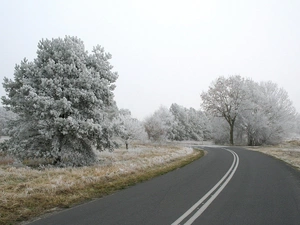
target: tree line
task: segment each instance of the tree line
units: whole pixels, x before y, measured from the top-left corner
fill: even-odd
[[[212,83],[207,92],[201,94],[203,108],[212,115],[212,122],[214,129],[212,133],[214,138],[217,142],[224,143],[227,139],[232,146],[235,140],[239,143],[251,145],[274,144],[278,143],[293,133],[297,126],[297,114],[292,102],[289,98],[287,93],[283,88],[279,88],[278,85],[270,81],[258,83],[250,79],[246,79],[240,76],[231,76],[227,78],[221,76]]]
[[[276,143],[286,137],[292,132],[300,134],[299,118],[286,91],[271,82],[264,82],[258,83],[240,76],[220,77],[213,82],[207,91],[201,94],[202,110],[189,109],[174,103],[169,108],[162,106],[144,120],[140,121],[132,117],[129,109],[118,109],[113,93],[118,76],[110,63],[111,55],[100,46],[94,47],[91,53],[85,50],[83,41],[76,37],[65,36],[65,38],[43,39],[38,44],[37,57],[30,63],[26,58],[15,67],[14,79],[5,78],[3,83],[7,96],[2,97],[2,104],[5,109],[0,111],[0,119],[2,132],[11,137],[5,144],[5,151],[21,159],[30,158],[44,158],[51,159],[53,164],[64,166],[74,166],[89,165],[97,162],[96,151],[111,150],[120,144],[120,140],[128,145],[131,140],[150,141],[174,141],[193,140],[197,141],[213,139],[218,143],[246,143],[250,145],[256,145]]]

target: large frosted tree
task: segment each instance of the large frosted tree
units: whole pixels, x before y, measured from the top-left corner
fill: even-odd
[[[216,142],[224,143],[224,139],[229,137],[231,145],[235,136],[240,143],[246,143],[250,145],[273,144],[281,141],[293,132],[295,122],[296,113],[295,109],[285,90],[279,87],[271,81],[258,83],[248,79],[244,79],[239,76],[232,76],[227,78],[219,77],[211,86],[208,91],[202,93],[202,106],[212,115],[212,125],[214,129],[214,137]],[[225,127],[223,122],[219,119],[223,119],[229,126]]]
[[[202,105],[204,109],[212,115],[216,117],[221,117],[225,119],[229,125],[230,144],[234,145],[234,129],[236,120],[240,112],[243,108],[243,104],[245,99],[246,94],[244,88],[245,79],[240,76],[231,76],[227,78],[221,76],[214,81],[207,92],[202,92],[201,96],[202,100]]]
[[[287,92],[283,88],[279,88],[278,85],[270,81],[268,82],[261,82],[259,85],[260,105],[255,112],[255,114],[262,113],[261,120],[257,123],[263,128],[259,139],[254,136],[254,140],[259,144],[268,144],[277,143],[294,131],[292,131],[294,127],[296,116],[296,111],[291,100],[290,100]]]
[[[244,132],[247,138],[247,144],[250,145],[273,144],[278,143],[289,136],[290,134],[294,132],[294,127],[296,115],[296,111],[291,101],[288,96],[288,93],[283,89],[278,87],[278,85],[270,81],[258,83],[251,81],[247,81],[245,85],[246,98],[244,104],[246,106],[240,113],[236,123],[236,130],[239,132],[236,134],[242,138]]]
[[[54,159],[56,163],[64,165],[86,165],[95,161],[95,149],[102,150],[111,146],[110,137],[112,132],[110,122],[116,107],[113,98],[114,83],[118,76],[116,72],[112,72],[112,66],[109,61],[111,55],[105,52],[101,46],[95,46],[90,54],[85,49],[83,41],[76,37],[65,36],[65,38],[50,39],[41,40],[38,44],[37,56],[32,63],[25,59],[17,66],[16,64],[13,81],[5,77],[3,85],[7,93],[7,97],[2,97],[2,102],[5,107],[18,115],[18,119],[11,123],[10,136],[10,151],[22,158],[33,157],[41,157]]]

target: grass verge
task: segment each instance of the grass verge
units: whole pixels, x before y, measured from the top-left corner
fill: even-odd
[[[203,156],[204,152],[200,150],[194,150],[193,152],[184,156],[172,158],[170,161],[160,163],[153,165],[141,167],[134,167],[131,162],[130,164],[134,169],[125,171],[119,168],[115,171],[113,163],[107,168],[97,166],[81,168],[47,169],[41,171],[24,168],[19,168],[9,167],[0,169],[0,180],[3,184],[0,193],[0,224],[15,224],[32,219],[43,214],[71,207],[78,204],[113,193],[114,192],[163,174],[184,166]],[[157,157],[158,152],[152,153]],[[139,153],[139,160],[142,155]],[[62,184],[64,188],[59,188]]]
[[[297,169],[300,170],[300,141],[294,140],[292,141],[288,141],[283,143],[279,145],[271,146],[248,147],[247,148],[251,150],[258,151],[276,158],[283,161],[288,164]]]

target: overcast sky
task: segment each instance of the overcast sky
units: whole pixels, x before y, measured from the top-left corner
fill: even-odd
[[[26,0],[1,0],[0,15],[0,43],[1,47],[0,62],[0,78],[2,83],[4,77],[13,78],[14,66],[19,63],[25,57],[31,61],[36,57],[37,43],[43,38],[55,38],[67,35],[76,36],[83,40],[88,51],[94,46],[99,44],[112,54],[111,63],[119,75],[115,92],[115,99],[119,108],[126,108],[130,110],[133,116],[142,119],[154,112],[161,105],[169,107],[173,102],[186,107],[200,108],[200,93],[207,90],[212,81],[219,76],[238,75],[258,81],[266,81],[270,80],[287,90],[298,112],[300,111],[300,90],[299,86],[300,76],[300,0],[248,0],[238,0],[234,1],[222,0],[151,0],[147,1],[139,0],[108,0],[88,1],[62,0],[58,1]],[[1,84],[0,95],[6,95]]]

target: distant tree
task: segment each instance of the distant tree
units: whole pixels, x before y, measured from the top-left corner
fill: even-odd
[[[261,134],[263,130],[266,123],[263,110],[260,110],[262,106],[262,98],[259,85],[255,82],[251,80],[247,80],[244,86],[244,88],[246,95],[244,102],[245,107],[244,110],[241,110],[236,122],[236,128],[238,135],[237,135],[240,142],[243,143],[245,138],[243,137],[243,133],[246,133],[247,144],[251,146],[258,142],[258,138],[262,138]]]
[[[278,85],[270,81],[268,82],[261,82],[259,86],[260,96],[259,106],[254,114],[258,114],[261,115],[259,120],[257,124],[259,124],[261,128],[260,135],[260,139],[258,139],[258,136],[254,137],[259,144],[269,144],[276,143],[280,142],[283,138],[287,137],[292,131],[295,122],[296,116],[296,111],[291,100],[290,100],[287,92],[283,88],[279,88]]]
[[[147,140],[147,134],[145,130],[145,128],[142,122],[135,118],[132,118],[131,113],[128,109],[120,109],[119,111],[119,115],[115,122],[117,124],[119,137],[121,137],[124,141],[128,150],[129,141],[143,141]]]
[[[172,125],[172,135],[170,135],[173,141],[174,140],[179,141],[188,140],[189,138],[190,126],[188,116],[188,111],[186,108],[175,103],[173,103],[170,108],[170,111],[174,117],[174,122]]]
[[[203,139],[206,140],[211,140],[212,138],[212,123],[211,118],[205,111],[199,110],[198,112],[201,116],[201,122],[202,126],[201,124],[203,131]]]
[[[25,59],[15,67],[14,80],[5,78],[3,84],[8,96],[2,98],[3,105],[9,110],[17,114],[18,118],[10,124],[11,128],[10,151],[21,157],[47,157],[55,159],[58,164],[65,165],[86,165],[95,161],[95,149],[101,150],[111,147],[111,139],[112,131],[110,122],[116,109],[113,91],[115,87],[114,83],[118,76],[116,72],[112,72],[112,67],[109,61],[111,55],[105,52],[101,46],[94,47],[91,54],[86,51],[83,42],[76,37],[67,36],[63,39],[59,38],[50,40],[41,40],[38,45],[37,57],[32,63]]]
[[[198,110],[193,109],[195,108],[190,108],[189,110],[188,108],[188,112],[189,128],[190,126],[189,133],[189,140],[193,140],[197,141],[210,139],[210,127],[208,119],[205,114],[202,111]]]
[[[120,109],[119,111],[119,115],[127,116],[131,117],[131,111],[128,109]]]
[[[171,130],[172,124],[174,122],[174,118],[173,116],[166,107],[161,106],[159,109],[154,112],[154,114],[146,118],[144,122],[145,129],[147,133],[150,140],[157,141],[163,141],[167,140]]]
[[[238,118],[236,122],[237,130],[239,130],[239,134],[246,133],[247,141],[248,146],[249,145],[274,144],[279,142],[293,132],[296,113],[295,109],[288,96],[287,92],[276,84],[271,82],[272,81],[258,83],[248,80],[244,86],[246,94],[246,97],[244,102],[245,108],[241,110]]]
[[[239,114],[243,108],[243,103],[245,99],[246,95],[244,88],[245,79],[240,76],[231,76],[227,78],[221,76],[214,81],[209,88],[208,92],[202,92],[201,96],[202,100],[202,107],[209,113],[216,117],[221,117],[225,119],[229,125],[229,140],[230,144],[234,145],[234,129],[236,120]]]
[[[170,108],[170,111],[174,117],[174,121],[172,125],[172,129],[170,134],[169,137],[173,140],[181,141],[184,140],[193,140],[197,141],[202,140],[206,138],[209,138],[209,133],[210,133],[208,125],[208,120],[203,112],[193,109],[195,108],[190,108],[188,109],[175,103],[173,103]]]
[[[292,132],[295,126],[295,120],[296,112],[294,107],[288,96],[287,92],[276,84],[271,82],[264,82],[258,83],[251,80],[246,80],[238,76],[228,77],[227,79],[220,76],[207,93],[202,93],[203,107],[214,117],[224,118],[230,126],[229,129],[225,129],[223,123],[218,119],[212,118],[213,136],[216,142],[223,143],[226,137],[230,137],[230,143],[233,144],[233,139],[237,140],[241,143],[251,145],[273,144],[279,142],[286,137]],[[225,134],[229,131],[229,135]]]

